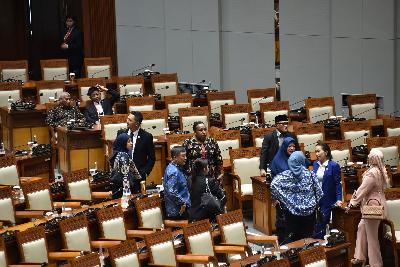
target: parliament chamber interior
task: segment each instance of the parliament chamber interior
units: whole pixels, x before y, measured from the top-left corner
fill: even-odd
[[[0,32],[4,42],[0,48],[0,266],[314,266],[400,266],[400,169],[399,158],[400,136],[400,5],[396,0],[378,1],[346,1],[272,0],[264,1],[216,0],[134,1],[112,0],[3,0],[5,10]],[[293,225],[280,193],[293,182],[279,184],[287,171],[294,178],[294,154],[303,157],[302,170],[315,179],[322,194],[318,200],[314,182],[310,190],[288,189],[294,196],[301,191],[295,211],[312,204],[312,234],[293,239],[296,234],[287,230]],[[180,206],[183,191],[195,195],[194,178],[196,158],[206,159],[207,189],[196,202],[207,212],[206,193],[217,199],[220,210],[208,218],[191,219],[190,203]],[[372,168],[379,169],[385,179],[377,206],[367,206],[372,197],[356,202]],[[296,144],[295,152],[287,150],[284,163],[275,161],[286,142]],[[317,216],[325,200],[333,195],[330,203],[323,224]],[[174,168],[184,177],[184,190],[168,179],[179,179],[168,171]],[[120,152],[127,151],[129,170],[119,169]],[[210,193],[209,180],[215,181],[225,201]],[[335,185],[324,181],[327,170],[333,171],[337,166]],[[169,205],[178,206],[178,216],[170,216]],[[192,160],[194,143],[199,142],[198,155]],[[301,221],[297,228],[307,225],[300,215],[295,216]],[[379,163],[373,163],[372,156],[381,154]],[[127,136],[122,147],[119,143],[120,134]],[[130,182],[127,173],[135,175],[136,182]],[[287,167],[276,173],[275,164]],[[380,207],[369,214],[367,207]],[[183,152],[187,161],[179,162]],[[287,228],[282,238],[278,232]]]

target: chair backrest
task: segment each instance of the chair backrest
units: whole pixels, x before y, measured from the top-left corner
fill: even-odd
[[[302,143],[304,144],[304,151],[313,151],[318,140],[324,141],[324,126],[321,124],[298,124],[300,125],[295,125],[293,126],[294,132],[297,136],[299,144]]]
[[[279,115],[285,115],[289,116],[289,109],[290,111],[289,105],[289,101],[275,101],[273,102],[265,103],[261,103],[260,106],[260,111],[262,120],[265,124],[274,125],[275,125],[275,117]]]
[[[15,210],[14,208],[12,194],[13,194],[11,186],[0,186],[0,211],[1,209],[0,216],[0,220],[3,221],[8,221],[12,223],[15,223]]]
[[[20,184],[18,171],[16,163],[16,160],[14,155],[5,155],[7,156],[0,157],[0,185],[18,185]]]
[[[253,184],[250,177],[255,176],[259,176],[259,166],[261,150],[260,148],[248,147],[249,148],[233,149],[229,150],[231,164],[233,173],[239,176],[242,184]]]
[[[179,94],[181,95],[165,96],[164,101],[165,99],[165,105],[168,111],[168,115],[171,116],[179,116],[178,111],[178,109],[183,108],[189,108],[193,106],[193,99],[192,95],[188,94]]]
[[[370,122],[368,121],[354,121],[350,122],[343,122],[340,124],[341,134],[343,140],[350,140],[351,142],[351,146],[353,147],[358,146],[364,144],[366,140],[365,140],[368,136],[371,137],[372,132]]]
[[[77,200],[91,200],[91,190],[90,186],[88,170],[85,168],[86,169],[82,169],[73,171],[66,173],[63,174],[63,176],[66,187],[67,194],[70,199]]]
[[[185,140],[193,137],[193,134],[171,134],[167,136],[167,158],[170,159],[171,159],[171,148],[177,145],[182,145]]]
[[[4,240],[1,236],[0,238],[0,265],[1,267],[5,267],[8,266],[8,262],[6,254],[6,248]]]
[[[139,112],[146,111],[151,111],[155,109],[155,101],[154,96],[146,96],[142,97],[130,97],[126,98],[126,103],[128,115],[131,111],[141,111]]]
[[[0,61],[0,77],[1,75],[3,81],[10,79],[17,80],[22,80],[20,81],[25,82],[30,79],[29,78],[28,73],[28,61],[26,60],[20,60],[16,61]]]
[[[89,88],[98,84],[104,86],[106,85],[104,78],[80,78],[82,79],[77,79],[78,90],[79,92],[79,97],[81,101],[85,101],[89,100],[89,96],[87,95],[88,91]]]
[[[236,103],[236,100],[235,91],[221,91],[217,92],[209,92],[207,95],[207,99],[209,111],[210,115],[216,113],[221,114],[221,106],[224,105],[232,105]]]
[[[118,130],[123,129],[127,127],[127,119],[128,115],[126,114],[115,114],[113,115],[109,115],[101,116],[100,119],[102,135],[103,140],[110,140],[112,141],[116,139],[117,134]]]
[[[34,263],[41,263],[48,262],[48,255],[47,244],[44,226],[38,226],[32,227],[27,229],[23,231],[17,232],[16,236],[21,257],[23,262]]]
[[[141,267],[138,255],[136,240],[129,240],[127,241],[121,242],[120,244],[109,248],[108,249],[109,254],[112,266],[115,267]]]
[[[359,95],[352,95],[348,96],[347,101],[349,109],[349,115],[352,117],[359,118],[372,119],[376,119],[377,117],[378,112],[377,105],[377,99],[376,94],[361,94]]]
[[[134,203],[135,205],[140,226],[145,228],[158,229],[162,228],[163,222],[163,216],[161,206],[161,200],[159,196],[154,196],[141,199],[137,199]]]
[[[37,101],[41,104],[44,104],[58,99],[60,95],[64,90],[64,82],[59,80],[50,80],[48,81],[38,81],[37,80],[36,85],[39,101]],[[52,101],[50,100],[52,97]]]
[[[200,121],[204,122],[208,129],[210,124],[209,121],[209,112],[208,107],[202,107],[180,108],[178,110],[179,117],[180,123],[180,129],[183,131],[193,132],[193,126],[194,122],[199,121]]]
[[[141,76],[125,76],[121,77],[121,76],[116,79],[117,85],[118,86],[120,95],[125,95],[134,94],[137,92],[143,93],[144,87],[144,77],[140,75]]]
[[[146,245],[150,253],[150,260],[152,264],[160,266],[177,266],[176,259],[175,249],[172,240],[172,234],[170,228],[162,231],[158,231],[151,234],[145,236]]]
[[[223,242],[230,245],[247,245],[247,241],[244,223],[243,222],[243,217],[242,210],[237,210],[222,214],[217,216],[217,222],[219,226]]]
[[[383,153],[384,159],[384,163],[385,165],[394,166],[398,166],[399,162],[399,154],[400,140],[400,136],[393,136],[391,137],[375,137],[367,138],[367,146],[369,150],[377,148],[378,149]]]
[[[290,262],[288,258],[283,258],[283,259],[271,261],[263,264],[259,266],[261,267],[291,267]]]
[[[400,136],[400,118],[392,118],[388,119],[383,119],[384,132],[385,136]]]
[[[27,208],[33,210],[52,210],[53,207],[50,188],[49,183],[46,179],[37,179],[33,180],[29,180],[21,183],[23,191],[27,204]]]
[[[87,78],[111,78],[113,70],[112,61],[110,57],[101,57],[97,58],[84,58],[85,74]]]
[[[262,148],[262,143],[265,135],[269,133],[274,131],[276,129],[274,128],[253,128],[251,134],[252,136],[253,146]]]
[[[150,78],[151,83],[154,94],[159,94],[163,97],[165,96],[176,95],[179,93],[178,88],[178,80],[177,73],[173,73],[169,74],[164,74],[152,75]]]
[[[42,79],[43,80],[68,80],[69,69],[68,66],[68,60],[66,59],[49,59],[47,60],[40,60]]]
[[[95,253],[91,253],[86,255],[77,257],[70,260],[69,259],[70,265],[72,267],[97,267],[101,266],[100,263],[100,261],[99,254]]]
[[[21,93],[22,87],[20,83],[16,82],[3,82],[5,83],[0,83],[0,107],[7,107],[9,102],[7,101],[10,97],[14,102],[21,99]]]
[[[398,212],[400,208],[400,189],[398,188],[389,188],[385,190],[385,195],[387,207],[387,219],[389,220],[393,223],[395,232],[396,231],[400,231],[400,213]]]
[[[63,242],[64,248],[70,250],[87,251],[91,251],[91,247],[90,238],[88,227],[88,223],[87,219],[85,215],[80,215],[82,216],[77,216],[63,220],[59,222],[60,230]]]
[[[241,148],[241,140],[240,131],[238,130],[229,130],[225,131],[216,131],[210,132],[210,134],[217,142],[223,159],[229,159],[229,150],[230,148],[235,149]]]
[[[244,123],[249,123],[250,117],[251,108],[249,104],[236,104],[232,105],[225,105],[221,106],[221,110],[223,127],[227,128],[231,128],[239,126],[243,124]]]
[[[325,143],[329,145],[330,149],[331,149],[332,159],[333,160],[338,163],[341,167],[345,166],[346,162],[351,162],[352,160],[352,153],[351,144],[350,140],[333,140],[331,141],[326,141]]]
[[[143,120],[141,124],[141,128],[146,131],[150,133],[155,137],[159,137],[164,135],[164,130],[162,129],[168,128],[168,115],[167,110],[163,109],[165,110],[161,110],[145,111],[141,112],[143,116]]]
[[[322,247],[318,247],[309,249],[302,251],[299,253],[300,265],[303,267],[326,267],[327,265],[327,260],[324,247],[320,246]]]
[[[100,230],[101,228],[102,237],[109,239],[126,240],[126,230],[123,211],[121,206],[114,206],[96,211],[96,215]]]
[[[331,97],[311,98],[307,98],[303,101],[305,101],[305,105],[307,116],[307,120],[311,123],[315,123],[315,122],[327,119],[331,116],[335,116],[335,101],[333,96],[329,96]]]
[[[185,239],[186,246],[188,253],[193,254],[198,254],[203,255],[214,256],[213,240],[211,232],[211,226],[210,222],[206,219],[207,220],[203,220],[191,223],[183,227],[183,231]]]
[[[274,101],[276,98],[276,88],[265,88],[263,89],[248,89],[247,92],[248,102],[251,106],[252,111],[260,111],[260,104]]]

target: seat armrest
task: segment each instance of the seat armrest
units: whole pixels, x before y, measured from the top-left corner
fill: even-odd
[[[144,238],[144,236],[149,234],[153,233],[153,230],[127,230],[126,233],[127,237],[130,238]]]
[[[181,228],[188,225],[189,224],[188,220],[164,220],[164,226],[167,227],[174,228],[172,227],[177,227]]]
[[[112,192],[110,191],[106,192],[92,192],[91,196],[93,196],[91,197],[97,199],[102,198],[111,198]]]
[[[204,255],[190,254],[186,254],[188,255],[176,255],[176,260],[181,263],[194,263],[203,264],[207,264],[211,262],[215,262],[216,260],[216,258],[212,256]]]
[[[56,207],[62,207],[62,206],[70,208],[81,208],[81,202],[75,201],[67,201],[63,202],[53,202],[53,206]]]
[[[80,256],[80,252],[76,251],[72,252],[73,251],[65,251],[63,252],[49,252],[48,255],[49,259],[52,260],[57,261],[61,261],[71,259]]]
[[[263,236],[247,235],[246,237],[248,242],[255,243],[268,243],[273,244],[275,245],[277,240],[278,240],[277,236]]]
[[[239,194],[240,196],[241,194],[241,181],[239,176],[235,174],[230,173],[230,177],[231,175],[233,182],[232,184],[234,193],[236,188],[236,185],[234,181],[237,181],[237,191]]]
[[[121,242],[122,241],[118,241],[114,240],[115,241],[91,241],[91,246],[94,248],[109,248],[120,244]]]
[[[25,210],[21,211],[16,211],[15,213],[15,217],[18,218],[44,218],[44,211],[40,210]]]
[[[218,246],[214,246],[214,250],[216,253],[220,253],[237,254],[241,254],[246,252],[246,250],[245,246],[237,246],[239,245],[230,246],[216,245]]]

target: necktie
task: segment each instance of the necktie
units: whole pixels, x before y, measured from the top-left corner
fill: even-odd
[[[204,144],[201,144],[201,158],[204,159],[206,158],[206,150]]]

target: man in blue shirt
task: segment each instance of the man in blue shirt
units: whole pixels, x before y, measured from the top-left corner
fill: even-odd
[[[187,219],[187,212],[191,204],[190,200],[190,196],[188,184],[188,180],[187,176],[184,171],[184,167],[186,160],[186,149],[182,146],[176,146],[171,149],[171,155],[172,159],[171,163],[167,167],[163,179],[164,197],[166,212],[167,217],[171,219]]]

